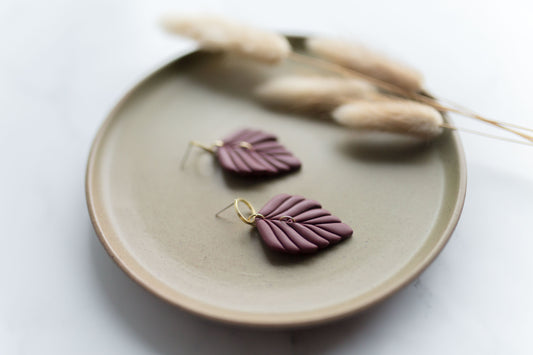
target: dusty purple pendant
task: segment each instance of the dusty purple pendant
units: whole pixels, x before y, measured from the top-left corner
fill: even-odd
[[[276,175],[299,169],[302,163],[289,151],[277,141],[277,136],[257,130],[243,129],[224,139],[216,151],[216,155],[223,169],[243,176],[270,175]]]
[[[271,199],[259,212],[255,220],[255,224],[262,239],[269,248],[280,252],[294,254],[314,253],[326,247],[340,242],[353,234],[353,230],[339,219],[326,210],[322,209],[318,202],[294,195],[280,194]]]

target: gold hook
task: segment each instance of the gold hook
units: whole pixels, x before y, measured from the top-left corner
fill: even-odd
[[[223,146],[223,141],[217,140],[210,146],[206,146],[196,141],[190,141],[186,151],[183,157],[180,165],[181,169],[184,169],[185,164],[190,152],[192,146],[198,147],[209,153],[213,154],[215,153],[217,148]]]
[[[257,217],[264,218],[262,214],[256,212],[255,208],[251,204],[250,202],[242,198],[237,198],[230,204],[224,208],[217,212],[215,216],[218,217],[220,213],[221,213],[229,208],[233,205],[236,212],[240,219],[245,223],[251,225],[255,225],[255,221]],[[243,214],[239,207],[239,203],[243,202],[250,211],[248,218]]]

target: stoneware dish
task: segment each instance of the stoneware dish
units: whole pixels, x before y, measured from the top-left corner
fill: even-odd
[[[267,77],[287,72],[312,73],[312,69],[291,63],[270,67],[218,54],[194,52],[174,61],[153,73],[130,91],[109,115],[95,138],[88,162],[86,185],[88,209],[96,232],[107,252],[131,278],[162,299],[201,316],[236,324],[266,327],[294,327],[326,322],[360,311],[386,298],[410,282],[431,263],[445,245],[458,221],[465,197],[466,175],[463,152],[457,133],[447,132],[431,143],[415,143],[390,137],[359,135],[325,120],[270,110],[258,104],[251,94],[254,87]],[[275,253],[265,248],[255,229],[241,222],[232,209],[215,218],[215,213],[238,197],[246,198],[258,209],[278,193],[298,194],[316,200],[354,229],[354,236],[341,243],[313,256],[294,256]],[[258,179],[239,178],[223,172],[210,153],[194,149],[183,170],[179,163],[191,139],[208,144],[246,126],[270,131],[303,162],[301,170],[278,178]],[[290,38],[296,47],[301,43],[301,38]]]

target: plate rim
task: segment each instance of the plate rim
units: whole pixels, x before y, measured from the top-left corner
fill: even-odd
[[[433,261],[440,253],[449,240],[457,225],[463,209],[466,195],[467,178],[466,161],[463,146],[458,133],[454,131],[449,132],[457,149],[459,184],[457,192],[457,199],[450,219],[438,242],[433,248],[414,269],[402,278],[397,278],[387,287],[378,291],[376,295],[366,300],[360,301],[353,299],[334,305],[307,311],[278,313],[274,314],[238,311],[216,306],[197,300],[173,290],[150,274],[139,265],[132,265],[129,257],[120,245],[113,243],[112,238],[106,235],[104,223],[98,217],[96,198],[94,194],[94,172],[98,153],[103,138],[116,114],[137,90],[153,77],[172,66],[199,52],[199,49],[192,49],[150,72],[130,88],[115,105],[101,124],[92,142],[86,166],[85,183],[85,193],[87,206],[91,222],[99,240],[108,254],[124,273],[133,280],[154,295],[171,304],[194,314],[213,320],[236,325],[266,328],[292,328],[315,325],[334,321],[363,311],[384,300],[408,285],[418,277]],[[288,36],[289,39],[300,39],[304,36]]]

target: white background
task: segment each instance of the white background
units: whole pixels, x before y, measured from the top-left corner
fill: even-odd
[[[385,302],[359,316],[312,329],[289,331],[264,331],[230,327],[197,318],[160,301],[134,283],[117,268],[97,241],[87,214],[84,193],[84,170],[90,143],[100,123],[122,94],[149,71],[190,48],[192,43],[163,34],[156,25],[158,16],[168,10],[210,10],[265,27],[289,32],[330,34],[362,40],[415,66],[425,74],[430,91],[497,119],[533,126],[533,26],[531,1],[409,1],[264,1],[116,1],[29,1],[1,0],[0,13],[0,354],[411,354],[533,354],[533,296],[533,148],[463,134],[468,168],[468,190],[463,216],[448,246],[421,278]],[[469,119],[456,117],[457,126],[485,128]]]

